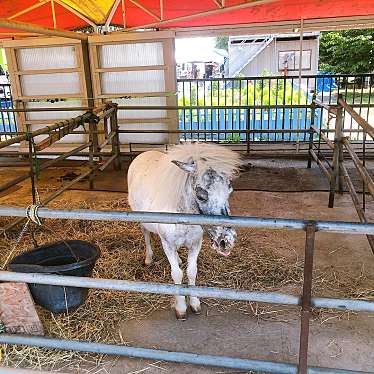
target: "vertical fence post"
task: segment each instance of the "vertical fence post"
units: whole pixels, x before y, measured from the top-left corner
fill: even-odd
[[[312,157],[311,152],[313,148],[314,127],[315,120],[316,100],[316,93],[314,93],[312,98],[311,107],[310,105],[311,111],[311,116],[309,132],[309,140],[308,155],[308,159],[307,168],[311,168],[312,161]]]
[[[36,186],[35,182],[36,174],[36,167],[33,152],[34,151],[33,146],[33,142],[34,140],[32,135],[31,134],[31,125],[27,123],[26,128],[27,133],[28,149],[29,154],[30,174],[31,186],[32,196],[32,200],[33,204],[37,204],[36,191]]]
[[[94,156],[98,151],[98,146],[97,121],[95,118],[94,114],[92,113],[91,117],[89,120],[89,140],[90,144],[89,149],[89,166],[91,170],[94,169]],[[89,188],[92,189],[94,188],[94,180],[95,174],[96,173],[92,172],[89,175]]]
[[[251,109],[247,108],[246,125],[246,151],[248,155],[250,152],[250,132],[249,134],[250,126],[250,110]]]
[[[120,170],[121,168],[120,151],[120,147],[118,121],[117,110],[118,104],[114,103],[112,103],[112,107],[116,108],[115,109],[111,116],[110,123],[111,129],[111,133],[115,134],[113,138],[112,139],[112,155],[116,157],[114,161],[114,169],[116,170]]]
[[[307,374],[308,360],[309,329],[310,318],[311,314],[311,296],[313,272],[313,259],[315,238],[316,226],[314,223],[310,223],[305,227],[306,235],[305,247],[304,270],[303,289],[301,313],[300,337],[299,350],[299,357],[298,374]]]
[[[330,182],[330,188],[328,208],[333,208],[334,204],[334,200],[337,180],[339,176],[339,187],[343,186],[342,185],[342,181],[340,177],[339,166],[340,159],[342,158],[342,140],[343,114],[343,110],[342,106],[338,104],[337,108],[335,126],[335,130],[334,143],[332,172]],[[339,94],[339,99],[341,96]]]

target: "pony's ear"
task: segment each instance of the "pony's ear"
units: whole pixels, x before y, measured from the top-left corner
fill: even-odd
[[[196,166],[195,162],[191,161],[193,162],[187,163],[175,160],[170,161],[175,164],[177,166],[182,170],[188,173],[192,173],[196,172]]]

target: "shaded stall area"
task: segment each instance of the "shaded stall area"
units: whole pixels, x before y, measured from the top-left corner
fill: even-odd
[[[10,82],[0,93],[0,281],[91,289],[86,302],[77,308],[58,315],[36,306],[46,337],[10,332],[0,323],[0,364],[10,369],[20,367],[74,373],[191,373],[275,372],[280,373],[373,373],[374,249],[373,113],[372,92],[374,74],[302,76],[300,68],[298,77],[278,76],[177,80],[175,74],[174,42],[177,37],[204,35],[300,31],[301,57],[303,32],[374,26],[374,8],[370,1],[359,0],[352,4],[339,0],[311,0],[205,1],[185,3],[174,1],[75,1],[53,0],[34,3],[5,1],[0,12],[0,34],[9,40],[1,40],[8,60]],[[126,172],[131,161],[140,153],[153,148],[165,152],[174,144],[197,141],[219,144],[243,155],[244,162],[230,201],[233,217],[141,212],[131,212],[127,200]],[[169,266],[158,238],[152,237],[156,258],[151,266],[144,265],[144,242],[139,222],[238,226],[238,242],[230,257],[218,257],[205,240],[199,262],[197,286],[171,285]],[[91,277],[82,277],[9,271],[7,264],[17,255],[42,244],[69,239],[90,241],[101,253]],[[176,321],[170,306],[171,295],[200,296],[204,305],[199,316],[189,314],[185,322]],[[188,256],[184,249],[180,254],[184,268]]]

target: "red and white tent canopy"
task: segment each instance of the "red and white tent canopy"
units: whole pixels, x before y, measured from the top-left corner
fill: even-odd
[[[363,22],[363,28],[367,23],[371,26],[374,22],[374,0],[224,0],[192,0],[188,1],[178,0],[35,0],[1,0],[0,17],[4,20],[23,22],[44,27],[67,30],[71,30],[91,25],[119,25],[130,30],[138,28],[173,28],[208,27],[212,28],[225,25],[251,25],[260,23],[298,21],[302,19],[306,21],[311,20],[331,19],[345,17],[364,18],[367,22]],[[12,30],[2,27],[0,33],[4,36],[13,34]]]

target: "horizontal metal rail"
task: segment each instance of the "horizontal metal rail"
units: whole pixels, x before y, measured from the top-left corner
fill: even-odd
[[[200,110],[209,109],[244,109],[271,109],[302,108],[310,108],[310,104],[284,104],[254,105],[248,105],[244,104],[238,105],[199,105],[189,105],[167,106],[139,106],[118,106],[117,109],[120,110],[189,110],[194,109],[192,110],[202,109]]]
[[[193,214],[168,213],[154,212],[130,212],[108,211],[82,210],[77,209],[71,210],[40,208],[38,211],[39,218],[61,219],[84,220],[114,221],[152,223],[169,223],[189,225],[197,225],[206,226],[206,225],[247,227],[267,229],[305,230],[306,226],[312,224],[316,225],[316,231],[374,235],[374,224],[368,223],[364,224],[355,222],[333,221],[319,221],[292,219],[236,216],[205,215]],[[5,206],[0,206],[0,216],[15,217],[26,217],[26,209],[17,207]]]
[[[250,291],[198,286],[188,286],[169,284],[146,282],[141,282],[111,279],[53,275],[51,274],[29,273],[24,273],[4,271],[0,271],[0,281],[31,283],[36,284],[46,284],[58,286],[65,286],[102,289],[109,290],[132,292],[157,294],[189,296],[204,297],[219,299],[275,304],[290,305],[297,306],[301,305],[301,297],[299,296],[285,294],[274,292]],[[340,299],[318,297],[310,299],[312,306],[316,308],[325,308],[342,310],[374,312],[374,301],[364,300]]]
[[[177,362],[250,370],[280,373],[314,373],[353,373],[353,371],[322,368],[305,367],[301,370],[301,366],[287,363],[202,355],[182,352],[171,352],[151,349],[127,347],[100,343],[62,340],[40,337],[0,334],[0,343],[13,344],[24,344],[33,346],[85,351],[127,356],[131,357],[154,358]],[[205,216],[199,215],[144,212],[110,212],[75,210],[57,210],[41,208],[37,216],[44,218],[107,220],[192,224],[205,225],[225,225],[264,228],[301,229],[308,233],[312,228],[314,234],[315,230],[360,233],[374,233],[374,225],[345,222],[292,220],[288,219],[271,219],[248,217]],[[273,292],[263,292],[206,287],[189,286],[107,279],[64,276],[35,273],[23,273],[0,271],[0,281],[12,281],[60,286],[69,286],[115,290],[134,292],[205,297],[235,300],[292,305],[303,305],[303,297]],[[310,298],[308,305],[312,307],[374,312],[374,301],[324,298]],[[12,207],[0,207],[0,215],[25,217],[26,213],[24,209]],[[302,335],[304,344],[309,339]]]
[[[94,353],[123,356],[137,358],[160,360],[164,360],[174,362],[209,366],[260,372],[269,372],[287,374],[297,374],[298,370],[297,365],[278,362],[237,358],[221,356],[209,355],[161,350],[100,343],[57,339],[35,336],[0,334],[0,343],[7,344],[12,344],[25,345],[37,347],[44,347],[54,349],[73,350]],[[368,373],[349,370],[333,369],[314,367],[309,367],[307,373],[310,374],[370,374]]]
[[[1,107],[0,112],[12,112],[19,113],[38,112],[44,112],[65,111],[87,111],[91,109],[88,107],[47,107],[45,108],[26,108],[22,109],[18,108],[2,108]]]
[[[238,81],[245,80],[243,81],[250,80],[248,81],[255,80],[261,81],[272,80],[288,80],[296,77],[281,75],[271,75],[267,76],[254,76],[234,77],[198,78],[194,79],[186,78],[178,78],[177,81],[180,82],[190,82],[203,81],[211,82],[218,81]],[[301,76],[301,79],[312,78],[319,78],[327,81],[332,79],[330,78],[346,78],[365,77],[374,78],[374,74],[372,73],[345,74],[339,74],[329,74],[328,75],[322,74],[306,74]]]
[[[224,130],[217,129],[201,130],[164,130],[160,129],[160,130],[155,129],[149,130],[138,129],[134,130],[119,130],[118,133],[156,133],[179,134],[209,134],[213,133],[232,134],[242,134],[247,133],[245,134],[258,133],[307,133],[310,131],[306,129],[298,129],[300,130],[292,129],[270,129],[272,130],[266,129],[258,129]]]

